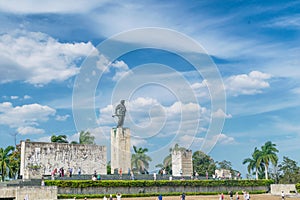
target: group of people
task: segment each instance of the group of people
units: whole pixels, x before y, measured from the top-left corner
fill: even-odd
[[[51,173],[52,180],[53,178],[54,180],[54,177],[58,175],[60,177],[64,177],[65,175],[69,177],[72,177],[73,173],[73,168],[71,167],[68,168],[68,170],[66,170],[62,167],[58,169],[56,168],[55,167]],[[81,169],[79,166],[78,170],[78,174],[80,177],[81,173]]]
[[[229,191],[228,193],[230,198],[230,200],[240,200],[240,197],[238,192],[235,193],[235,199],[234,197],[234,193],[233,191]],[[250,200],[250,196],[249,192],[245,191],[242,191],[243,195],[243,200]],[[219,194],[219,200],[224,200],[225,198],[223,193]]]
[[[185,200],[186,195],[184,194],[186,193],[182,193],[180,196],[180,200]],[[157,200],[163,200],[163,196],[160,194],[157,198]]]
[[[103,198],[103,200],[109,200],[107,199],[112,200],[113,200],[113,197],[111,193],[108,199],[105,195]],[[117,193],[116,196],[116,200],[121,200],[121,195],[122,197],[121,193]]]

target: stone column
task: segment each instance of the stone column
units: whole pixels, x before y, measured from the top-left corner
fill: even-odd
[[[128,173],[128,169],[131,169],[131,163],[130,142],[130,129],[128,128],[112,128],[111,131],[111,174],[114,174],[115,169],[119,172],[121,168],[123,174],[127,174]]]

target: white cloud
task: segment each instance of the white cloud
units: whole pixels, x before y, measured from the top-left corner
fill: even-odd
[[[122,60],[120,61],[115,61],[115,62],[111,64],[111,67],[115,68],[116,72],[113,78],[112,79],[113,81],[117,81],[125,75],[130,72],[129,69],[128,65],[123,61]]]
[[[213,115],[213,117],[220,118],[232,118],[232,115],[231,114],[227,114],[221,109],[219,109],[211,115]]]
[[[46,132],[42,129],[37,128],[29,126],[25,126],[27,127],[21,127],[17,128],[17,132],[21,134],[21,135],[36,134],[42,134]]]
[[[50,116],[54,115],[56,111],[52,108],[38,104],[31,104],[20,106],[13,107],[13,105],[9,102],[3,102],[5,103],[0,103],[0,124],[5,125],[6,125],[12,128],[16,128],[19,133],[22,134],[26,134],[30,133],[30,132],[34,134],[39,133],[43,133],[42,129],[35,128],[39,125],[39,122],[44,122],[48,120]]]
[[[46,84],[52,81],[63,81],[77,74],[79,70],[78,66],[82,59],[91,53],[95,48],[90,42],[86,43],[62,43],[49,36],[46,34],[38,32],[27,32],[18,30],[8,34],[2,34],[0,37],[0,47],[2,50],[0,53],[0,79],[2,83],[17,80],[25,81],[26,82],[37,85],[41,85]]]
[[[65,121],[71,116],[67,114],[68,115],[62,115],[64,116],[58,115],[57,115],[55,119],[58,121]]]
[[[28,95],[24,95],[23,99],[31,99],[32,97]]]
[[[172,104],[167,106],[163,105],[155,99],[139,97],[130,101],[126,102],[127,111],[124,124],[125,127],[130,127],[133,137],[138,143],[153,137],[161,138],[170,137],[176,138],[182,135],[195,135],[195,134],[206,130],[204,127],[208,124],[210,112],[206,108],[194,103],[187,103],[185,104],[177,101]],[[112,117],[113,110],[115,106],[109,105],[100,109],[100,114],[98,120],[98,124],[101,126],[107,126],[114,127],[116,123]],[[198,124],[201,123],[201,126]]]
[[[218,143],[221,144],[226,145],[235,144],[236,142],[234,138],[222,133],[218,135]]]
[[[11,96],[10,98],[13,100],[18,99],[20,97],[18,96]]]
[[[84,13],[89,11],[97,6],[105,5],[108,1],[104,0],[98,1],[99,0],[81,1],[77,1],[75,4],[72,0],[56,1],[50,0],[46,0],[42,2],[37,2],[33,0],[21,1],[16,0],[12,0],[7,2],[3,1],[0,1],[0,10],[5,12],[20,13],[28,14],[47,13]]]
[[[241,95],[251,95],[255,94],[262,93],[262,89],[268,88],[270,86],[267,80],[271,78],[271,75],[257,71],[252,71],[248,74],[244,74],[236,75],[230,77],[225,80],[225,86],[228,93],[234,95],[234,96]]]

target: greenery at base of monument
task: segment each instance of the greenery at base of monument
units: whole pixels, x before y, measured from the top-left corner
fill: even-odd
[[[72,144],[95,144],[95,137],[88,131],[81,131],[79,135],[79,142],[75,141],[69,142]],[[64,143],[69,143],[67,139],[67,136],[65,135],[61,135],[55,136],[57,135],[52,135],[51,138],[51,142]]]
[[[149,162],[153,161],[152,160],[146,153],[148,152],[148,149],[146,148],[138,148],[135,146],[133,146],[134,153],[132,154],[131,163],[132,170],[135,172],[139,172],[139,173],[143,174],[147,173],[147,171],[149,167]]]
[[[17,148],[15,151],[15,147],[11,146],[9,146],[5,148],[6,149],[0,148],[0,164],[1,176],[1,180],[4,181],[6,176],[7,176],[10,178],[14,178],[19,174],[20,166],[20,151],[18,147]]]
[[[122,197],[126,198],[135,197],[156,197],[161,194],[163,196],[179,196],[183,193],[181,192],[172,192],[170,193],[146,193],[128,194],[122,194]],[[76,197],[76,198],[80,199],[84,199],[85,197],[90,198],[103,198],[104,196],[108,197],[108,195],[102,194],[59,194],[58,197],[60,199],[68,199]],[[217,195],[221,193],[221,192],[227,195],[228,191],[222,191],[220,192],[185,192],[186,196],[205,195]],[[250,194],[263,194],[267,192],[263,190],[257,190],[255,191],[251,191]],[[112,195],[113,198],[116,198],[116,195]],[[241,195],[243,194],[240,190],[239,194]]]
[[[155,186],[159,187],[164,186],[170,186],[174,187],[179,186],[189,186],[196,187],[201,186],[206,187],[229,186],[247,187],[248,186],[268,186],[275,182],[272,180],[266,180],[261,180],[174,180],[170,181],[166,180],[155,180],[157,181],[149,180],[104,180],[99,181],[85,180],[45,180],[45,184],[48,186],[69,187],[74,188],[97,187],[150,187]]]

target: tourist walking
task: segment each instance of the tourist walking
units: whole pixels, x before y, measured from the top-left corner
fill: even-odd
[[[158,196],[158,200],[162,200],[163,198],[161,194]]]
[[[233,200],[233,191],[229,191],[230,200]]]
[[[239,195],[237,191],[236,194],[236,200],[239,200]]]
[[[285,195],[283,190],[281,194],[282,200],[284,200],[285,199]]]
[[[224,194],[222,192],[219,196],[219,200],[224,200]]]
[[[112,194],[110,194],[109,200],[113,200]]]
[[[116,196],[117,200],[121,200],[121,196],[123,196],[119,193],[118,192]]]
[[[184,194],[186,193],[182,193],[181,198],[181,200],[185,200],[186,195]]]

